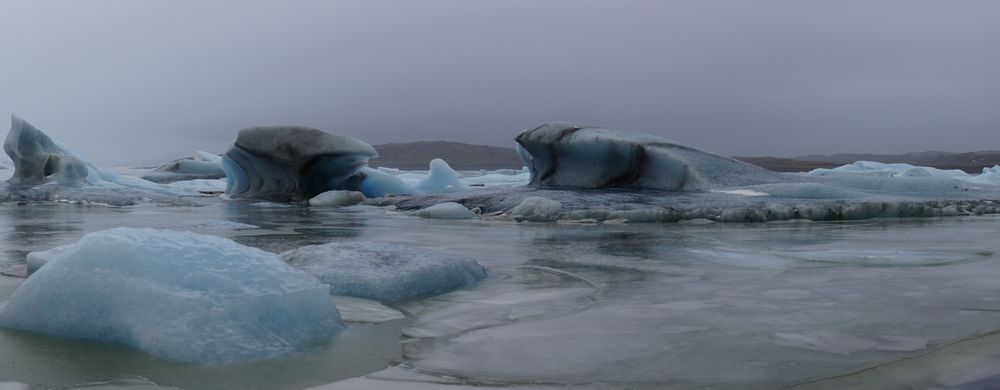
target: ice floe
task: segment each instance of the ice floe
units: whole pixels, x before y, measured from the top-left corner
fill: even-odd
[[[472,259],[398,244],[379,242],[349,241],[307,246],[282,253],[281,257],[293,266],[315,276],[329,285],[330,294],[369,298],[387,301],[398,301],[442,293],[469,285],[486,277],[486,270]]]
[[[343,326],[336,308],[329,297],[329,288],[308,274],[287,265],[275,255],[221,238],[187,232],[153,229],[117,228],[88,234],[68,248],[62,248],[16,290],[0,312],[0,326],[68,337],[123,343],[162,358],[188,362],[227,362],[268,358],[290,353],[314,341],[331,336]]]

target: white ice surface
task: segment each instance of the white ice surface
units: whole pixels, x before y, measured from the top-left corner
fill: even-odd
[[[117,228],[88,234],[70,248],[55,255],[16,290],[0,313],[0,326],[62,336],[123,343],[165,359],[190,362],[226,362],[267,358],[289,353],[315,340],[331,336],[342,327],[337,310],[328,296],[329,288],[311,276],[289,266],[274,254],[240,245],[226,239],[186,232],[152,229]]]

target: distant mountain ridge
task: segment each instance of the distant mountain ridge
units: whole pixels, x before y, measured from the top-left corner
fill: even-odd
[[[422,141],[418,142],[374,145],[381,157],[370,160],[370,165],[408,170],[426,170],[431,159],[442,158],[456,170],[497,169],[517,169],[522,167],[522,162],[517,156],[514,148],[479,145],[447,141]],[[819,168],[830,168],[863,160],[887,163],[905,163],[942,169],[958,169],[971,173],[980,173],[982,168],[1000,164],[1000,151],[994,150],[955,153],[951,152],[930,151],[899,154],[869,154],[847,153],[824,155],[808,155],[790,158],[737,156],[733,158],[772,170],[782,172],[801,172]]]
[[[396,143],[373,145],[380,157],[370,160],[369,165],[377,167],[387,167],[408,170],[427,170],[429,162],[435,158],[442,158],[454,169],[459,170],[494,169],[520,169],[523,164],[513,148],[470,144],[447,141],[420,141],[407,143]]]

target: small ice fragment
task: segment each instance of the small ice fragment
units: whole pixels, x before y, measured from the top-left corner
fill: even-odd
[[[354,205],[363,202],[366,198],[364,194],[357,191],[335,190],[324,192],[310,199],[309,200],[309,206],[324,206],[341,207]]]
[[[423,218],[432,219],[474,219],[479,217],[474,213],[461,204],[453,202],[445,202],[428,207],[415,212],[413,214]]]

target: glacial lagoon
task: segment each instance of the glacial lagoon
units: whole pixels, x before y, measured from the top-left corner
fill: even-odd
[[[241,244],[277,253],[311,244],[357,240],[390,242],[473,258],[488,270],[489,277],[477,285],[430,298],[387,303],[406,317],[379,323],[351,322],[342,333],[289,356],[246,363],[211,365],[178,363],[154,358],[128,347],[0,329],[2,378],[31,384],[32,388],[62,388],[132,375],[143,376],[160,385],[189,389],[237,388],[300,389],[357,377],[345,387],[402,385],[406,382],[483,384],[537,387],[586,385],[601,388],[721,387],[725,388],[938,386],[948,388],[983,388],[1000,380],[1000,293],[1000,244],[995,239],[1000,217],[987,215],[934,218],[900,218],[826,222],[778,221],[759,223],[537,223],[488,218],[472,220],[432,220],[381,207],[322,208],[202,198],[198,207],[165,207],[148,204],[126,207],[63,203],[0,204],[0,269],[3,273],[0,295],[6,296],[25,279],[27,253],[75,242],[86,233],[122,226],[183,230],[229,238]]]

